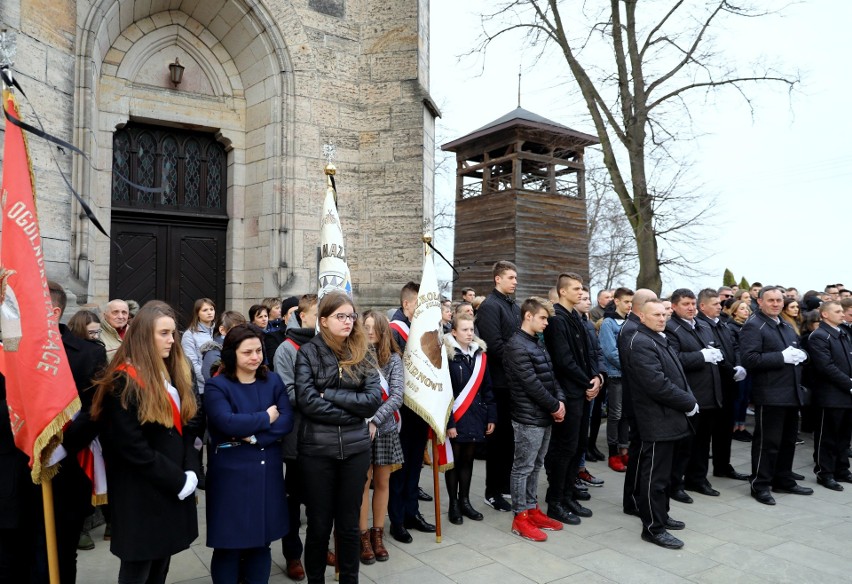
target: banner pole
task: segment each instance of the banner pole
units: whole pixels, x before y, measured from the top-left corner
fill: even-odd
[[[442,539],[441,518],[440,492],[439,477],[439,460],[437,436],[433,436],[431,441],[432,445],[432,458],[433,486],[435,510],[436,539],[436,543],[441,543]]]
[[[44,520],[49,572],[50,584],[60,584],[59,576],[58,555],[56,536],[53,492],[51,479],[44,479],[41,484],[42,488],[43,508]]]

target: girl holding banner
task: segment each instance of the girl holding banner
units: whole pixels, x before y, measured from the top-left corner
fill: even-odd
[[[446,471],[445,476],[449,499],[448,518],[452,524],[463,524],[463,516],[479,522],[484,516],[471,506],[469,496],[476,444],[485,442],[485,437],[494,431],[497,418],[496,404],[492,394],[490,377],[487,370],[486,343],[474,335],[474,318],[467,314],[456,314],[451,335],[444,335],[444,343],[448,358],[454,396],[453,411],[448,422],[447,436],[451,442],[455,467]]]

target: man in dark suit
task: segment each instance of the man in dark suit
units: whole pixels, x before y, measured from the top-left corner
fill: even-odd
[[[685,524],[668,516],[668,489],[672,471],[673,458],[677,442],[690,435],[691,429],[687,417],[698,413],[699,407],[689,387],[676,353],[670,345],[664,332],[666,325],[666,310],[660,301],[651,300],[646,302],[639,313],[641,323],[629,338],[625,339],[628,357],[622,360],[623,373],[628,378],[636,419],[642,441],[638,467],[638,511],[643,524],[642,539],[668,549],[680,549],[684,543],[670,534],[667,530],[681,530]]]
[[[712,437],[713,475],[743,481],[748,480],[748,475],[737,472],[731,465],[731,445],[733,437],[732,431],[734,414],[734,405],[739,393],[737,382],[745,378],[747,372],[741,365],[738,345],[732,332],[722,321],[721,294],[710,288],[701,291],[698,296],[698,309],[697,320],[708,327],[715,342],[713,346],[722,352],[723,360],[718,363],[720,378],[722,386],[722,407],[711,430]]]
[[[755,408],[755,428],[752,449],[751,496],[762,504],[775,505],[775,500],[769,491],[811,496],[813,489],[798,485],[793,477],[792,467],[798,428],[798,411],[805,403],[805,394],[801,384],[802,363],[807,360],[807,354],[799,348],[799,341],[792,327],[779,318],[783,305],[783,290],[777,287],[769,286],[760,289],[757,301],[760,309],[743,325],[739,338],[743,365],[753,377],[752,398]]]

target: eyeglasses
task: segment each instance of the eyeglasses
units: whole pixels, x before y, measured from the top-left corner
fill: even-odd
[[[357,320],[359,315],[353,312],[352,314],[336,313],[330,316],[336,318],[339,322],[343,323],[350,319],[353,323]]]
[[[97,330],[87,331],[89,337],[98,337],[100,336],[102,331],[99,329]]]

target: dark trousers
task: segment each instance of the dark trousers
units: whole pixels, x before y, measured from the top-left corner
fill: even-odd
[[[665,525],[668,518],[668,489],[676,447],[676,441],[641,442],[638,466],[638,509],[643,525],[643,531],[656,535],[666,531]]]
[[[305,569],[309,584],[321,584],[325,582],[326,559],[329,539],[333,525],[336,533],[336,551],[341,583],[354,584],[358,583],[360,546],[359,535],[360,506],[363,494],[364,484],[371,457],[370,449],[341,460],[333,457],[316,456],[299,458],[303,483],[306,512],[308,521],[305,542]]]
[[[118,577],[118,584],[164,584],[168,573],[170,561],[170,557],[162,559],[141,561],[121,561]]]
[[[814,443],[815,475],[824,478],[832,478],[848,474],[850,467],[848,455],[848,449],[852,432],[852,409],[844,408],[821,408],[814,436]]]
[[[510,478],[514,456],[514,437],[511,416],[511,404],[508,387],[495,387],[493,392],[497,408],[497,423],[494,432],[487,437],[486,466],[486,495],[494,495],[509,492]]]
[[[389,492],[388,515],[392,524],[402,525],[406,517],[411,517],[419,513],[419,504],[418,495],[420,475],[423,463],[423,457],[428,437],[428,424],[410,408],[404,406],[400,409],[402,426],[399,436],[403,452],[404,460],[402,467],[391,474],[389,482]]]
[[[683,489],[685,484],[685,477],[690,458],[692,447],[693,435],[674,441],[673,463],[672,462],[669,492]]]
[[[289,524],[289,533],[282,538],[282,552],[286,560],[300,560],[303,552],[303,544],[300,537],[301,517],[301,505],[303,504],[302,481],[299,471],[298,459],[286,459],[285,485]]]
[[[752,459],[751,488],[755,491],[766,491],[772,486],[788,488],[796,484],[791,474],[798,428],[798,407],[755,405],[755,427],[752,444]]]
[[[581,457],[585,452],[588,441],[588,430],[590,402],[583,397],[567,397],[565,404],[566,414],[563,422],[554,424],[549,445],[544,463],[548,481],[546,500],[549,503],[559,503],[566,499],[572,499]]]
[[[213,549],[211,565],[211,577],[214,584],[264,584],[268,583],[271,569],[271,554],[269,546],[255,548],[239,549]]]
[[[733,469],[731,463],[731,446],[733,437],[732,430],[734,419],[734,405],[738,396],[739,390],[735,382],[731,382],[723,387],[723,407],[718,413],[712,428],[712,458],[714,471],[723,474]]]
[[[691,419],[695,433],[692,438],[690,451],[684,475],[684,485],[699,486],[710,483],[707,478],[709,467],[710,446],[714,429],[720,416],[720,409],[705,409],[694,415]],[[713,446],[715,452],[716,446],[714,441]],[[730,429],[727,435],[731,436]]]
[[[629,426],[628,461],[623,488],[623,510],[630,512],[638,510],[638,498],[639,494],[638,473],[638,467],[641,450],[641,441],[635,419],[631,418],[627,418]]]

